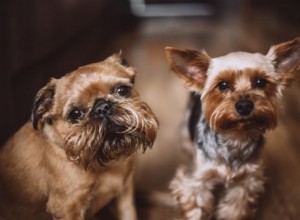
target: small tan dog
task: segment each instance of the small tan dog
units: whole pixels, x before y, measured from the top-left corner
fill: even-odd
[[[158,126],[157,119],[147,104],[141,100],[133,87],[135,72],[133,68],[123,65],[119,55],[114,55],[101,62],[92,64],[81,67],[59,79],[53,79],[36,94],[32,114],[33,127],[31,122],[26,123],[1,149],[0,154],[0,219],[8,220],[12,219],[17,220],[23,219],[30,220],[62,219],[67,220],[91,219],[104,206],[113,200],[116,205],[116,215],[119,219],[128,220],[133,220],[137,218],[133,198],[133,179],[134,153],[139,149],[145,150],[152,145],[156,137]]]

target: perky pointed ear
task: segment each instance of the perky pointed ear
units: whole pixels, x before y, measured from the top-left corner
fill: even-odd
[[[50,115],[46,113],[48,113],[53,104],[53,100],[55,92],[56,83],[56,79],[51,79],[51,80],[46,86],[39,90],[39,91],[36,96],[35,96],[31,114],[31,118],[33,125],[34,129],[38,129],[38,125],[40,121],[42,123],[46,121],[49,122],[51,121]]]
[[[131,74],[131,83],[134,84],[135,80],[136,73],[137,73],[136,69],[130,66],[125,58],[122,57],[122,52],[120,49],[120,52],[118,54],[116,53],[112,55],[105,59],[105,62],[113,63],[121,65],[124,69],[125,68],[128,73]]]
[[[292,81],[294,77],[295,71],[299,70],[300,64],[300,37],[296,38],[296,39],[276,45],[271,47],[266,57],[269,57],[274,61],[275,71],[279,74],[280,74],[279,78],[280,82],[281,83],[286,86],[290,84]]]
[[[203,51],[199,51],[186,49],[182,50],[171,47],[166,47],[165,49],[167,58],[172,69],[178,76],[184,80],[186,84],[190,89],[194,91],[201,92],[205,84],[207,76],[207,72],[210,62],[211,58]]]
[[[119,53],[116,53],[106,58],[105,61],[108,62],[117,63],[122,65],[126,67],[128,67],[127,63],[123,57],[122,56],[122,50],[120,50]]]

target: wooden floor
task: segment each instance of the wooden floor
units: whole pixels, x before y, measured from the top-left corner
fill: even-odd
[[[181,48],[200,49],[205,48],[208,54],[213,57],[225,54],[232,51],[241,50],[266,53],[271,45],[300,36],[299,22],[297,26],[283,21],[271,13],[254,13],[246,10],[241,12],[239,17],[226,16],[219,19],[195,18],[166,18],[146,19],[141,22],[138,28],[130,33],[120,36],[111,47],[111,51],[121,48],[129,63],[138,69],[137,86],[142,96],[150,105],[160,120],[160,128],[157,140],[153,149],[138,157],[136,181],[138,189],[167,191],[169,182],[173,175],[177,166],[187,159],[180,149],[181,143],[181,129],[185,114],[185,109],[187,98],[187,92],[181,83],[170,71],[164,52],[165,46],[172,46]],[[300,219],[300,77],[299,72],[295,83],[287,92],[285,100],[285,110],[282,114],[279,127],[272,133],[267,134],[267,142],[263,154],[265,161],[268,180],[267,192],[262,205],[264,211],[259,219],[270,220]],[[162,220],[173,219],[176,215],[176,210],[157,206],[138,203],[140,219],[147,220]]]

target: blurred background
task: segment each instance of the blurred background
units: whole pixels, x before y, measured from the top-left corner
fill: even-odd
[[[188,94],[181,82],[170,71],[164,52],[166,46],[199,50],[204,48],[210,56],[214,57],[238,50],[266,53],[271,45],[290,40],[300,35],[300,0],[164,0],[50,0],[46,1],[32,0],[1,0],[0,15],[1,40],[0,45],[1,66],[0,83],[0,140],[1,144],[29,118],[33,99],[38,90],[52,77],[58,77],[82,65],[101,60],[112,54],[121,50],[128,63],[138,69],[137,87],[143,99],[147,101],[160,120],[160,128],[157,140],[153,149],[138,157],[136,181],[139,189],[167,192],[169,183],[178,165],[190,159],[179,149],[182,145],[181,134]],[[299,219],[300,193],[300,81],[299,72],[296,81],[286,94],[285,103],[285,110],[282,114],[279,128],[267,135],[267,144],[264,153],[268,178],[267,195],[262,202],[263,212],[259,214],[259,219],[273,220]],[[139,215],[140,219],[159,220],[173,219],[177,214],[176,210],[156,204],[146,204],[138,201]]]

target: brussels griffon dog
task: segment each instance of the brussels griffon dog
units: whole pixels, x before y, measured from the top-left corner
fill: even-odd
[[[167,47],[166,52],[168,60],[172,69],[185,83],[193,93],[191,100],[188,126],[190,135],[194,148],[194,156],[193,165],[188,168],[179,168],[175,177],[171,182],[170,187],[181,208],[184,219],[203,220],[213,219],[222,220],[244,220],[253,218],[256,210],[255,206],[259,197],[264,190],[264,176],[260,154],[264,141],[263,133],[276,127],[279,109],[283,91],[291,82],[300,63],[300,38],[271,47],[266,56],[259,53],[233,52],[221,57],[211,58],[204,51],[184,50]]]
[[[26,123],[13,137],[9,139],[0,151],[0,219],[13,219],[40,220],[51,219],[80,220],[93,218],[96,212],[113,200],[115,207],[117,219],[130,220],[136,219],[136,214],[133,196],[133,173],[135,152],[139,149],[145,150],[151,147],[156,137],[158,126],[157,119],[147,104],[140,100],[138,93],[133,87],[134,79],[136,72],[133,68],[122,64],[120,55],[114,55],[101,62],[92,64],[81,67],[59,79],[51,79],[49,83],[38,92],[35,98],[32,111],[31,122]]]

